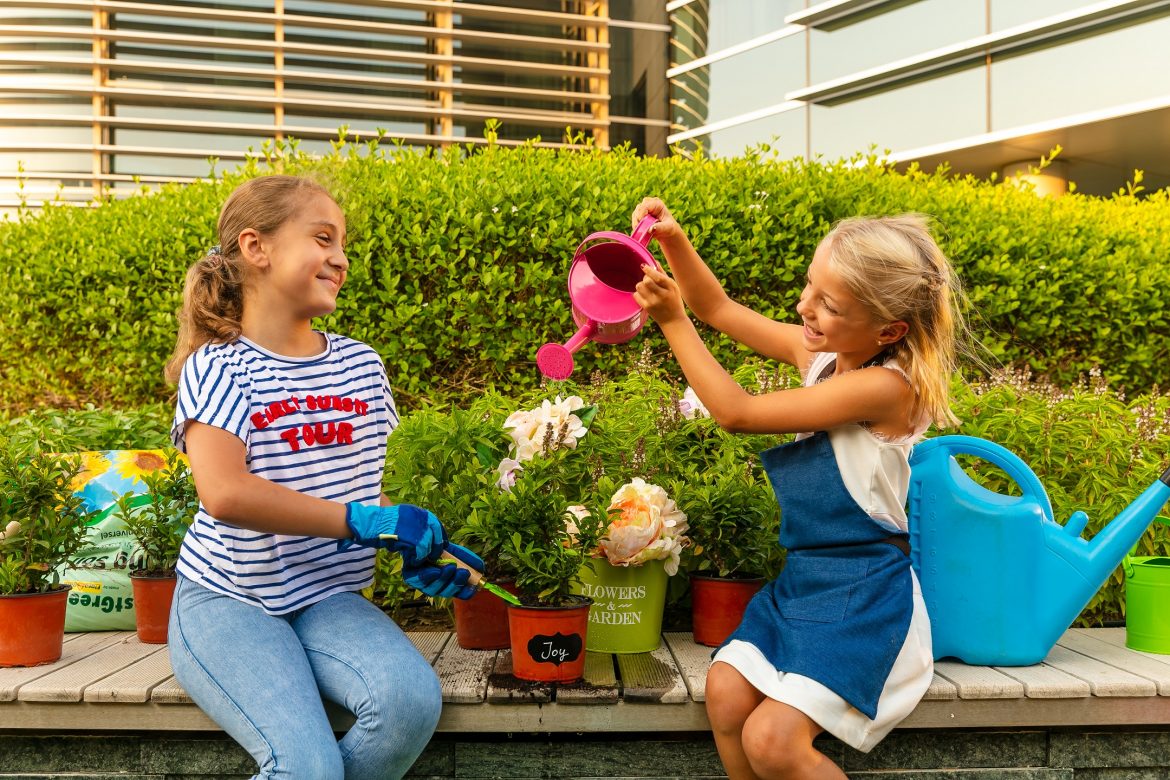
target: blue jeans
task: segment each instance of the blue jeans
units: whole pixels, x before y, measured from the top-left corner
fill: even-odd
[[[441,704],[440,683],[429,664],[390,618],[358,593],[339,594],[287,615],[269,616],[259,608],[213,591],[180,576],[169,625],[168,647],[175,676],[203,711],[250,753],[260,767],[258,778],[291,778],[295,780],[402,778],[425,747],[438,724]],[[357,718],[353,726],[338,742],[330,725],[322,699],[338,703]]]

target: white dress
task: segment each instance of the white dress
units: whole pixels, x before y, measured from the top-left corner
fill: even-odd
[[[871,720],[823,684],[801,675],[777,670],[754,645],[734,639],[718,651],[712,661],[730,664],[767,697],[788,704],[806,714],[826,731],[857,750],[868,752],[915,709],[933,679],[933,659],[930,625],[917,577],[913,575],[913,612],[907,636],[879,698],[876,717]],[[913,445],[929,425],[925,421],[913,434],[888,441],[856,423],[828,431],[843,482],[853,499],[877,522],[894,530],[907,531],[906,503],[910,470],[908,460]],[[806,375],[805,385],[811,385],[836,357],[833,353],[817,353]],[[883,366],[905,375],[898,363],[889,360]],[[798,439],[812,434],[799,434]]]

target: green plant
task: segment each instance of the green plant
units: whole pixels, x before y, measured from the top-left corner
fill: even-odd
[[[127,531],[139,545],[140,553],[131,563],[134,573],[149,576],[165,576],[174,574],[184,537],[198,509],[199,501],[192,474],[186,460],[174,449],[166,451],[166,467],[140,475],[148,490],[142,494],[127,493],[118,498],[116,513],[121,519]]]
[[[1164,380],[1170,319],[1170,266],[1161,259],[1170,238],[1170,191],[1100,198],[1074,194],[1054,200],[946,171],[897,170],[874,156],[838,161],[779,160],[760,148],[737,158],[695,160],[638,158],[628,151],[578,152],[529,147],[469,149],[461,145],[423,156],[406,147],[343,144],[316,160],[289,141],[226,175],[81,209],[60,205],[0,226],[0,262],[22,271],[0,277],[1,409],[12,415],[40,405],[144,404],[166,396],[160,368],[172,346],[184,271],[214,240],[216,213],[232,187],[244,179],[274,171],[327,175],[347,217],[351,271],[337,310],[322,326],[367,341],[385,358],[391,384],[404,410],[439,401],[461,407],[489,388],[516,398],[540,386],[531,362],[535,346],[575,331],[564,284],[577,242],[599,229],[628,230],[631,207],[648,193],[664,196],[731,297],[773,318],[793,321],[803,273],[816,245],[834,221],[847,216],[915,211],[931,214],[975,308],[971,322],[998,361],[1026,365],[1067,385],[1107,355],[1109,380],[1133,393]],[[580,378],[596,370],[622,377],[638,356],[636,348],[591,345],[575,355]],[[736,365],[744,356],[730,339],[708,339],[723,364]],[[666,346],[653,324],[638,337],[658,353]]]
[[[494,485],[482,492],[476,508],[475,521],[464,527],[464,537],[491,551],[512,575],[525,603],[558,605],[569,601],[574,585],[580,585],[579,577],[582,566],[591,565],[591,556],[597,546],[600,524],[592,518],[605,516],[597,511],[576,520],[575,529],[569,526],[569,507],[573,500],[567,496],[562,478],[565,471],[563,461],[574,456],[572,450],[557,450],[530,462],[510,490],[502,490]]]
[[[775,577],[783,561],[783,551],[779,544],[780,509],[757,460],[741,460],[738,454],[729,451],[703,470],[695,469],[686,480],[686,490],[679,495],[680,506],[687,515],[692,545],[684,552],[688,572],[723,577]]]
[[[78,457],[4,446],[0,453],[0,594],[42,593],[59,587],[59,570],[81,546],[85,538],[87,524],[97,515],[86,510],[82,499],[73,493],[72,482],[82,469]]]

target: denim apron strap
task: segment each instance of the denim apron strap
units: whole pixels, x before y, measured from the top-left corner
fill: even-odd
[[[760,456],[781,508],[780,543],[788,549],[784,570],[751,601],[740,625],[727,641],[744,640],[756,646],[777,670],[799,674],[822,683],[872,720],[876,715],[878,699],[907,635],[914,606],[909,558],[888,540],[895,535],[871,518],[854,500],[844,485],[829,437],[823,431],[811,437],[768,450]]]

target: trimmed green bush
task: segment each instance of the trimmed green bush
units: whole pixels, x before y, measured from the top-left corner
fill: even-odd
[[[267,148],[265,161],[253,161],[227,176],[84,209],[55,205],[0,227],[0,256],[9,272],[0,276],[0,409],[12,414],[33,407],[93,403],[130,406],[163,401],[171,394],[160,373],[173,345],[183,272],[216,239],[214,228],[220,203],[239,180],[273,170],[311,173],[330,186],[348,215],[350,276],[338,311],[322,325],[368,342],[384,356],[397,397],[406,409],[427,401],[456,400],[490,386],[509,394],[539,385],[533,354],[547,340],[563,341],[574,331],[564,284],[576,244],[597,230],[629,230],[629,212],[647,194],[663,196],[733,297],[774,317],[792,319],[806,264],[834,220],[851,215],[921,211],[937,218],[942,246],[954,259],[974,305],[973,327],[996,361],[1024,365],[1066,384],[1098,364],[1112,384],[1141,391],[1166,377],[1170,271],[1162,256],[1170,240],[1170,197],[1163,191],[1144,199],[1124,192],[1106,200],[1074,194],[1052,201],[1001,184],[913,170],[903,175],[869,158],[830,164],[772,159],[765,146],[744,158],[695,161],[639,158],[627,151],[565,152],[533,148],[453,148],[427,155],[390,146],[340,144],[325,160],[310,160],[290,146]],[[638,346],[589,345],[578,354],[578,372],[620,372],[637,357]],[[737,360],[736,347],[722,338],[709,339],[724,361]],[[640,336],[662,355],[666,345],[652,324]]]

